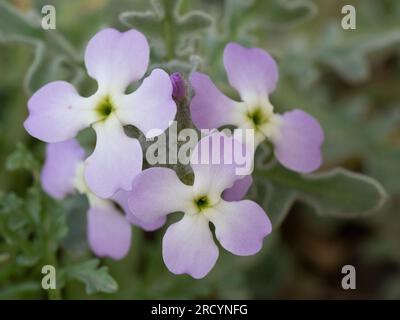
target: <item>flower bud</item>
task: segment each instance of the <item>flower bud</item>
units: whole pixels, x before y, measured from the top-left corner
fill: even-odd
[[[186,85],[184,80],[182,76],[179,72],[174,72],[176,73],[171,74],[170,78],[173,86],[173,94],[172,92],[173,99],[177,102],[179,102],[186,97]]]

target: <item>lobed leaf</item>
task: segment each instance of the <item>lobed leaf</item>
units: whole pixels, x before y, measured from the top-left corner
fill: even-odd
[[[122,12],[119,16],[120,21],[126,26],[136,28],[142,31],[148,38],[153,48],[154,58],[157,60],[156,65],[161,63],[166,68],[171,60],[179,61],[181,58],[180,66],[184,66],[186,60],[197,51],[198,44],[203,38],[201,31],[211,26],[213,22],[213,18],[205,12],[197,10],[189,11],[183,14],[181,13],[184,2],[183,0],[167,0],[163,1],[157,0],[151,0],[150,7],[147,11],[142,12],[138,11],[130,11]],[[187,70],[192,69],[192,63],[189,63]]]
[[[107,266],[99,267],[98,268],[100,261],[96,259],[92,259],[69,267],[66,271],[66,276],[71,279],[76,279],[84,283],[86,287],[87,294],[92,294],[97,292],[112,293],[116,292],[118,289],[118,285],[114,279],[109,275]]]
[[[49,81],[56,80],[62,73],[66,78],[71,81],[75,80],[76,74],[79,73],[81,59],[77,52],[63,36],[55,30],[45,30],[41,28],[41,15],[34,11],[30,11],[26,13],[20,12],[12,5],[4,1],[0,2],[0,43],[11,43],[15,42],[24,44],[32,47],[34,54],[34,58],[25,75],[24,84],[25,91],[30,94]],[[76,71],[71,75],[66,76],[65,73],[72,68]],[[63,66],[59,61],[64,61],[68,62],[68,67]]]
[[[6,160],[6,170],[10,171],[21,170],[34,171],[39,169],[39,164],[32,154],[22,143],[18,143],[15,151],[8,156]]]

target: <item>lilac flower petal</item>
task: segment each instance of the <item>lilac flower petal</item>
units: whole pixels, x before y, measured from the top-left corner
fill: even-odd
[[[205,277],[215,264],[219,254],[218,248],[214,242],[209,226],[208,220],[200,213],[195,215],[185,215],[182,220],[171,225],[167,230],[163,239],[163,259],[168,269],[175,274],[188,274],[197,279]]]
[[[164,71],[160,69],[155,69],[143,82],[141,86],[134,92],[128,95],[119,97],[120,101],[117,101],[118,108],[117,113],[118,118],[125,124],[130,124],[135,126],[141,130],[148,138],[156,136],[166,129],[170,126],[170,122],[174,120],[176,112],[176,105],[172,97],[172,92],[173,88],[168,74]]]
[[[85,57],[85,64],[89,75],[97,81],[101,90],[105,89],[112,92],[123,93],[129,84],[142,78],[147,70],[149,59],[149,45],[144,35],[136,30],[131,30],[124,32],[120,32],[115,29],[108,28],[97,33],[89,42],[86,48]]]
[[[242,199],[246,195],[252,184],[253,180],[251,175],[248,175],[244,177],[235,181],[233,186],[230,188],[226,189],[223,193],[223,199],[227,201],[238,201]]]
[[[46,145],[46,158],[40,177],[42,186],[45,191],[54,198],[61,199],[65,197],[68,194],[74,192],[74,180],[78,166],[83,160],[85,156],[85,151],[75,139]]]
[[[147,231],[153,231],[160,228],[165,224],[166,220],[166,216],[160,217],[153,221],[143,221],[136,217],[129,208],[128,203],[128,198],[132,192],[123,190],[119,190],[112,196],[113,200],[119,204],[124,211],[126,215],[127,220],[131,223],[138,226]]]
[[[87,99],[80,96],[72,85],[63,81],[56,81],[48,84],[37,91],[28,101],[29,116],[24,123],[25,128],[29,134],[36,138],[49,143],[61,142],[75,137],[78,131],[90,125],[95,119],[95,113],[87,106]]]
[[[112,115],[105,121],[99,122],[93,125],[96,132],[97,138],[95,149],[86,161],[85,178],[87,184],[91,191],[101,198],[110,198],[118,189],[130,190],[133,179],[141,171],[142,165],[142,150],[140,144],[137,139],[129,138],[125,133],[122,126],[116,117]]]
[[[245,256],[255,254],[262,248],[263,240],[272,230],[271,222],[262,208],[256,203],[252,201],[246,200],[235,202],[227,202],[222,200],[217,206],[210,210],[206,215],[215,226],[215,231],[216,237],[225,249],[237,255]]]
[[[197,196],[208,195],[215,199],[219,197],[224,190],[233,186],[234,182],[239,179],[248,174],[251,169],[252,159],[252,154],[246,151],[246,147],[234,139],[220,132],[215,132],[201,139],[193,151],[191,159],[191,166],[195,176],[193,188]],[[245,159],[242,154],[246,155]],[[248,167],[246,170],[246,162]]]
[[[165,217],[167,214],[178,211],[183,211],[192,203],[193,195],[191,188],[181,182],[175,172],[170,169],[157,167],[153,167],[142,172],[134,179],[132,189],[128,201],[129,207],[133,215],[144,222],[153,222]]]
[[[224,63],[230,85],[236,89],[237,89],[243,101],[250,101],[258,97],[266,98],[275,89],[278,79],[278,70],[275,60],[265,51],[258,48],[246,48],[236,43],[230,43],[225,47],[224,54]]]
[[[87,225],[88,231],[88,238],[90,247],[95,254],[100,257],[110,257],[116,260],[121,259],[128,253],[131,242],[131,227],[128,221],[114,208],[112,204],[103,204],[100,206],[94,206],[89,208],[88,213],[88,221]]]
[[[239,125],[239,115],[244,107],[243,105],[227,97],[216,87],[208,76],[201,73],[196,72],[190,75],[190,82],[194,89],[195,94],[191,101],[190,110],[193,122],[199,129],[211,129],[218,128],[225,125]]]
[[[281,164],[290,169],[298,172],[307,173],[314,171],[321,165],[322,161],[321,148],[324,138],[324,134],[322,129],[318,122],[315,118],[301,110],[296,109],[282,115],[282,123],[279,134],[273,139],[275,147],[275,153],[276,157]]]

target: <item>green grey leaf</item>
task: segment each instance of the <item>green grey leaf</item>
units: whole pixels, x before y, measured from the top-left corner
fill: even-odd
[[[32,255],[21,254],[17,256],[16,261],[17,265],[25,267],[31,267],[35,265],[39,261],[40,257],[36,255]]]
[[[392,193],[398,193],[400,189],[400,185],[399,178],[400,170],[399,166],[400,158],[400,148],[394,149],[387,145],[383,145],[381,146],[377,146],[373,149],[374,155],[370,157],[367,157],[365,161],[366,167],[371,174],[379,180],[384,182],[385,187]]]
[[[266,20],[265,24],[269,27],[276,27],[285,28],[292,27],[301,23],[313,17],[318,13],[318,9],[317,5],[313,2],[308,0],[275,0],[271,1],[257,0],[255,2],[255,9],[257,10],[258,14],[262,13],[264,22]]]
[[[15,42],[24,44],[32,47],[34,54],[34,58],[32,63],[26,73],[24,81],[24,89],[29,95],[50,80],[54,80],[60,76],[60,72],[68,80],[72,81],[79,72],[81,59],[75,50],[65,38],[56,30],[45,30],[41,28],[41,15],[34,11],[23,13],[19,11],[12,5],[4,1],[0,3],[0,43],[11,43]],[[68,61],[70,65],[61,70],[60,60]],[[67,77],[63,74],[72,69],[74,70],[73,75]]]
[[[152,8],[154,9],[143,12],[132,11],[122,12],[119,16],[120,21],[125,25],[130,27],[134,27],[145,32],[148,37],[150,36],[155,37],[160,37],[159,31],[160,27],[161,13],[156,8]]]
[[[1,300],[10,299],[16,299],[20,298],[21,293],[40,293],[43,289],[38,281],[35,278],[35,281],[29,281],[17,283],[13,283],[8,286],[7,287],[0,290],[0,298]]]
[[[186,34],[196,32],[196,31],[210,27],[213,22],[213,18],[204,12],[200,11],[191,11],[185,15],[179,16],[177,12],[176,14],[177,18],[179,27],[184,29]]]
[[[7,193],[9,194],[2,195],[0,199],[0,214],[9,215],[9,214],[18,210],[22,207],[23,204],[23,200],[15,194],[13,193]]]
[[[30,171],[34,171],[39,169],[39,164],[32,154],[22,143],[18,143],[15,151],[9,155],[6,161],[6,170],[11,171],[20,170],[22,169]]]
[[[196,10],[189,11],[183,14],[181,13],[185,0],[167,0],[163,1],[157,0],[150,0],[150,9],[144,12],[132,11],[124,12],[119,15],[120,21],[126,26],[140,29],[149,39],[151,44],[155,50],[155,57],[160,62],[166,63],[178,57],[182,59],[188,57],[196,52],[196,42],[201,42],[203,36],[198,33],[212,25],[213,19],[211,16],[204,12]]]
[[[51,224],[49,228],[50,234],[55,244],[59,242],[58,241],[66,236],[68,232],[68,227],[66,221],[66,217],[65,210],[63,206],[60,202],[45,195],[43,199],[43,211],[48,213],[50,216],[50,222]],[[53,248],[56,250],[56,247]]]
[[[265,179],[271,184],[272,188],[269,192],[268,199],[269,203],[282,204],[276,208],[272,207],[274,211],[270,212],[276,221],[280,221],[283,219],[278,215],[285,215],[288,209],[284,207],[285,201],[292,202],[295,196],[311,205],[319,214],[323,215],[339,217],[361,217],[369,214],[375,212],[382,207],[387,197],[386,192],[382,186],[375,180],[366,176],[343,169],[339,168],[323,173],[304,175],[293,172],[286,169],[279,165],[275,165],[271,170],[265,171],[256,171],[256,177],[261,177]]]
[[[369,75],[369,65],[366,59],[361,52],[354,51],[354,52],[343,54],[345,55],[337,55],[331,54],[327,57],[321,58],[324,63],[329,66],[337,72],[339,76],[351,82],[355,82],[365,80]]]
[[[23,37],[35,37],[39,35],[39,29],[41,25],[41,22],[38,16],[37,16],[32,12],[25,14],[20,12],[13,6],[5,1],[0,1],[0,41],[6,37],[18,36]]]
[[[314,62],[323,64],[331,68],[343,79],[350,82],[356,82],[365,81],[370,75],[370,66],[368,57],[375,52],[396,45],[400,42],[400,28],[397,26],[391,26],[387,28],[369,28],[366,33],[361,27],[345,37],[343,32],[340,28],[338,24],[332,24],[323,32],[322,39],[319,39],[314,48],[310,47],[310,56],[314,57]]]
[[[399,148],[393,148],[388,142],[387,137],[394,128],[399,126],[399,120],[397,116],[391,113],[382,113],[382,124],[378,125],[376,119],[369,119],[364,116],[349,114],[349,107],[348,103],[333,103],[327,95],[320,92],[318,94],[314,92],[313,96],[307,93],[302,93],[287,82],[281,80],[280,85],[280,90],[273,96],[276,102],[275,106],[298,106],[313,115],[320,123],[325,132],[330,134],[326,135],[323,148],[325,159],[329,159],[328,165],[335,165],[347,158],[352,157],[361,158],[367,174],[379,180],[390,193],[398,192],[400,189],[400,185],[397,178],[399,170],[398,162],[399,156]],[[389,124],[388,119],[394,120]]]
[[[42,206],[42,197],[43,195],[41,191],[38,187],[32,187],[28,189],[25,201],[25,205],[27,213],[29,214],[31,218],[38,227],[40,225],[41,217],[40,212],[41,214]]]
[[[264,202],[264,206],[267,210],[267,213],[271,221],[274,228],[278,227],[283,222],[287,215],[296,198],[297,193],[295,191],[276,184],[274,185],[270,184],[267,186],[266,195]]]
[[[105,266],[98,268],[100,261],[96,259],[92,259],[76,265],[68,267],[66,274],[68,278],[72,279],[76,279],[84,283],[86,287],[86,292],[90,294],[98,292],[111,293],[115,293],[118,289],[118,285],[114,279],[109,275],[108,271],[108,267]]]
[[[387,198],[387,194],[381,184],[374,179],[364,175],[339,168],[326,173],[311,175],[304,177],[304,190],[301,194],[308,203],[313,206],[318,213],[335,216],[348,217],[357,217],[376,212],[382,207]]]
[[[10,216],[7,222],[7,226],[10,230],[14,232],[19,230],[28,225],[29,222],[26,215],[24,211],[17,211],[13,213],[15,214],[10,215]]]

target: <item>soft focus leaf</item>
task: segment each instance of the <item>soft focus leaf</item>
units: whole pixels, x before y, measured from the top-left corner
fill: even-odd
[[[266,183],[260,181],[256,181],[257,187],[258,188],[254,188],[256,193],[263,196],[263,200],[260,204],[265,208],[267,208],[266,212],[271,221],[274,228],[279,227],[286,217],[286,216],[297,197],[297,193],[296,191],[277,184],[270,183]],[[261,197],[253,196],[254,200]]]
[[[286,205],[293,201],[294,193],[296,197],[310,204],[319,214],[340,217],[360,217],[376,211],[381,208],[387,197],[386,193],[382,186],[374,179],[342,169],[336,169],[323,173],[318,174],[302,175],[288,170],[276,164],[271,170],[265,171],[257,171],[256,177],[261,176],[271,183],[271,188],[276,192],[269,195],[269,199],[266,205],[267,211],[273,216],[275,221],[283,220],[277,215],[283,215],[287,213],[288,207],[282,209],[282,206],[276,208],[274,203],[282,203],[281,196],[286,200],[282,202]],[[278,192],[283,189],[289,191],[284,191],[283,195]],[[273,189],[277,186],[277,190]]]
[[[20,209],[23,204],[23,200],[15,194],[13,193],[7,193],[9,194],[2,195],[0,198],[0,214],[7,215],[11,213]]]
[[[18,143],[16,149],[13,153],[9,155],[6,161],[6,169],[10,171],[20,170],[23,169],[29,171],[33,171],[38,170],[39,166],[38,162],[37,161],[32,154],[22,143]]]
[[[137,28],[143,32],[148,37],[153,49],[154,58],[159,62],[155,65],[160,65],[160,61],[162,61],[161,65],[169,69],[173,70],[169,64],[173,60],[178,60],[181,68],[190,61],[192,55],[196,53],[197,42],[203,38],[201,31],[211,26],[213,18],[205,12],[195,10],[182,13],[183,0],[167,0],[163,1],[157,0],[150,0],[150,9],[144,12],[136,11],[132,11],[122,12],[119,17],[122,23],[129,27]],[[194,66],[189,63],[186,71],[190,71]]]
[[[318,8],[314,2],[307,0],[273,0],[271,1],[255,0],[254,10],[258,10],[258,13],[263,13],[263,19],[267,20],[266,27],[291,27],[309,19],[315,16],[318,12]],[[267,15],[265,18],[265,14]]]
[[[28,94],[32,94],[36,90],[47,82],[53,80],[58,80],[57,78],[60,74],[62,69],[59,61],[66,61],[70,64],[63,68],[69,69],[74,68],[75,72],[66,79],[71,80],[76,79],[81,59],[75,50],[65,38],[56,30],[42,30],[41,23],[42,16],[33,10],[26,12],[22,12],[12,5],[4,1],[0,1],[0,43],[21,43],[33,48],[34,58],[26,73],[24,83],[25,90]]]
[[[84,283],[86,287],[86,292],[90,294],[98,292],[113,293],[118,290],[118,285],[112,277],[108,274],[108,268],[104,266],[99,268],[100,261],[96,259],[93,259],[68,267],[67,272],[67,277],[72,279],[76,279]]]

